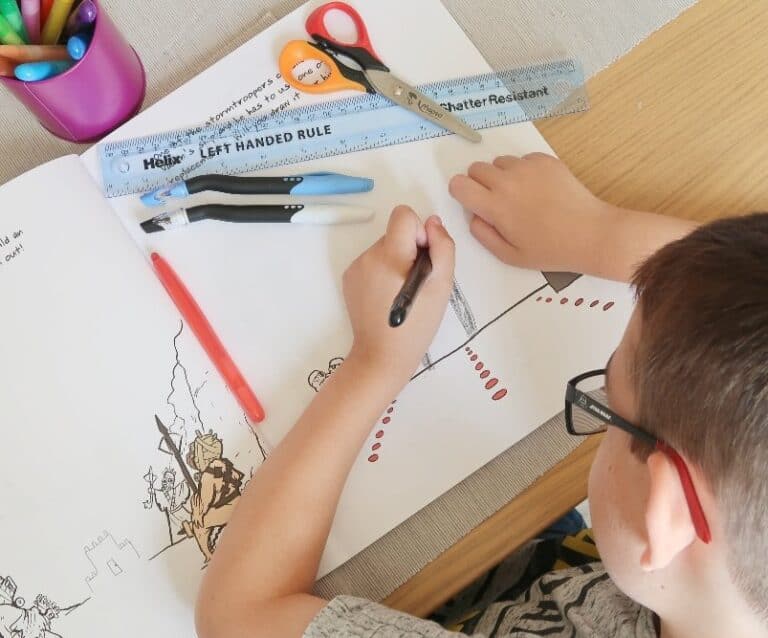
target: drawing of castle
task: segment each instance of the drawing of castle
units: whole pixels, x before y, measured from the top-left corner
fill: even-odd
[[[84,552],[93,569],[84,579],[92,593],[97,587],[101,586],[108,577],[116,577],[128,570],[138,563],[140,556],[130,540],[126,539],[119,544],[110,533],[106,530],[90,544],[84,547]]]

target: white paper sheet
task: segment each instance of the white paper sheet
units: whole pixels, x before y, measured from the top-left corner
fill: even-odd
[[[383,232],[390,209],[405,202],[425,216],[437,211],[457,241],[457,279],[478,328],[547,283],[540,273],[513,269],[500,264],[469,235],[466,214],[447,193],[448,179],[475,160],[489,160],[497,155],[552,151],[532,124],[524,124],[483,131],[483,143],[475,146],[455,136],[324,159],[265,172],[276,175],[325,170],[374,177],[377,185],[371,194],[318,199],[369,205],[379,212],[375,221],[368,225],[330,228],[199,223],[180,231],[145,236],[136,223],[158,212],[143,208],[135,195],[110,201],[139,244],[159,250],[177,267],[250,379],[269,414],[262,431],[275,443],[286,433],[315,393],[307,380],[316,369],[327,375],[334,359],[348,352],[350,335],[340,290],[341,275],[348,264]],[[563,408],[564,380],[578,372],[603,365],[620,336],[632,302],[625,286],[583,278],[558,296],[548,287],[506,315],[471,341],[493,376],[483,379],[460,350],[415,381],[404,392],[386,423],[375,428],[347,483],[319,573],[326,574],[518,440]],[[111,139],[138,136],[222,117],[236,117],[275,104],[261,87],[276,76],[278,51],[287,40],[306,37],[304,22],[319,0],[297,10],[115,133]],[[353,1],[366,21],[376,51],[397,74],[414,84],[488,72],[488,65],[438,0]],[[429,353],[433,362],[469,339],[465,327],[450,310]],[[294,105],[342,97],[338,95],[290,97]],[[95,176],[100,175],[95,149],[82,158]],[[219,194],[208,194],[195,201],[237,201]],[[508,394],[495,402],[489,398],[501,388]],[[491,378],[500,379],[492,392],[484,388]]]
[[[191,449],[213,450],[213,458],[228,461],[244,484],[269,447],[285,434],[314,395],[315,388],[350,347],[350,336],[339,287],[345,266],[382,233],[391,207],[404,201],[424,215],[438,211],[458,243],[457,279],[464,302],[448,312],[429,354],[434,366],[412,381],[374,429],[348,481],[319,572],[327,573],[562,409],[564,382],[571,374],[602,365],[621,334],[632,300],[624,286],[582,278],[557,295],[540,274],[503,267],[470,237],[465,214],[447,194],[447,179],[476,159],[550,149],[531,124],[484,131],[481,146],[450,137],[296,165],[269,173],[330,170],[374,177],[377,189],[366,195],[317,199],[367,204],[379,212],[373,224],[332,228],[199,223],[181,231],[145,237],[136,221],[152,215],[133,197],[105,202],[77,158],[65,158],[19,178],[0,190],[0,291],[4,299],[1,386],[6,428],[0,480],[5,495],[0,572],[0,636],[13,624],[41,622],[61,636],[115,635],[192,635],[192,603],[206,552],[184,534],[197,476],[184,477],[183,468],[156,426],[155,415],[170,429],[169,439],[183,458]],[[121,129],[112,138],[134,136],[270,107],[269,78],[276,82],[276,57],[284,41],[305,36],[303,22],[317,1],[295,12]],[[414,84],[489,71],[487,65],[437,0],[356,1],[377,50],[398,74]],[[266,407],[268,419],[255,433],[186,330],[141,253],[157,248],[181,274]],[[98,182],[95,150],[81,158]],[[43,622],[41,613],[55,604],[54,617]],[[196,201],[233,200],[212,194]],[[202,541],[215,545],[215,528]]]
[[[0,188],[0,294],[2,301],[0,356],[0,403],[2,410],[0,549],[0,636],[100,636],[133,636],[150,634],[136,631],[142,608],[156,630],[165,625],[169,635],[192,635],[191,604],[205,559],[195,540],[184,535],[182,522],[192,520],[191,486],[186,483],[176,459],[163,444],[154,416],[164,422],[183,457],[195,443],[198,434],[214,430],[223,444],[222,453],[247,480],[263,459],[262,444],[250,429],[243,414],[181,322],[173,305],[77,157],[69,156],[38,168]],[[215,447],[211,434],[200,442]],[[37,633],[45,628],[55,634]],[[198,486],[200,476],[190,478]]]

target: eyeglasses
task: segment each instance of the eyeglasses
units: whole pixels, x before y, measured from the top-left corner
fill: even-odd
[[[569,434],[579,436],[596,434],[605,431],[608,425],[615,426],[667,455],[677,469],[697,536],[705,543],[710,543],[711,533],[689,471],[682,457],[668,444],[627,421],[607,407],[605,388],[605,369],[586,372],[571,379],[567,384],[565,400],[565,418],[566,428]]]

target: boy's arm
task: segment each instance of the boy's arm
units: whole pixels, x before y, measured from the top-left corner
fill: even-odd
[[[386,235],[356,261],[344,276],[344,293],[355,339],[350,354],[324,385],[303,415],[250,481],[220,539],[220,543],[206,573],[197,603],[197,625],[200,638],[248,638],[300,636],[326,602],[310,594],[342,489],[353,464],[372,427],[413,373],[439,326],[451,292],[454,258],[453,242],[436,217],[422,225],[414,212],[402,206],[394,211]],[[418,246],[428,242],[433,266],[404,324],[394,330],[388,326],[389,308],[416,256]]]
[[[547,271],[570,271],[628,282],[641,262],[662,246],[691,232],[697,225],[692,222],[651,213],[623,209],[598,199],[572,175],[563,162],[549,155],[534,153],[520,158],[509,156],[498,157],[491,163],[478,162],[469,166],[468,175],[456,175],[449,184],[450,193],[472,214],[471,231],[480,242],[505,263]]]

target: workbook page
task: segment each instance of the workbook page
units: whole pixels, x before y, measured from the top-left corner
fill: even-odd
[[[145,258],[113,214],[78,157],[69,156],[42,166],[0,188],[0,403],[2,407],[0,563],[0,636],[193,636],[192,604],[202,571],[244,486],[267,453],[265,441],[254,431],[180,319]]]
[[[482,144],[472,144],[455,135],[335,156],[263,171],[259,175],[287,175],[313,171],[332,171],[374,178],[376,188],[367,194],[308,198],[238,197],[206,192],[186,200],[172,200],[165,210],[207,202],[228,203],[351,203],[369,206],[377,212],[372,223],[330,227],[202,222],[177,230],[145,235],[138,224],[165,209],[148,209],[133,195],[109,201],[138,245],[158,250],[180,271],[266,407],[267,419],[259,429],[278,440],[286,433],[348,352],[351,336],[341,292],[342,271],[383,233],[394,205],[408,203],[424,217],[437,212],[457,242],[456,288],[439,332],[412,383],[393,402],[374,427],[348,480],[321,566],[321,575],[336,567],[563,409],[565,380],[580,372],[602,366],[618,341],[633,304],[626,286],[584,278],[556,282],[542,273],[511,268],[501,264],[470,236],[467,213],[448,195],[447,183],[454,173],[465,171],[473,160],[492,160],[496,155],[553,152],[531,123],[482,130]],[[307,39],[304,23],[320,0],[309,2],[116,132],[110,140],[141,136],[189,125],[212,123],[345,97],[353,94],[307,96],[288,87],[278,73],[277,56],[288,40]],[[414,85],[490,72],[487,63],[438,0],[352,0],[367,25],[374,48],[393,72]],[[82,158],[96,180],[101,178],[96,148]]]

